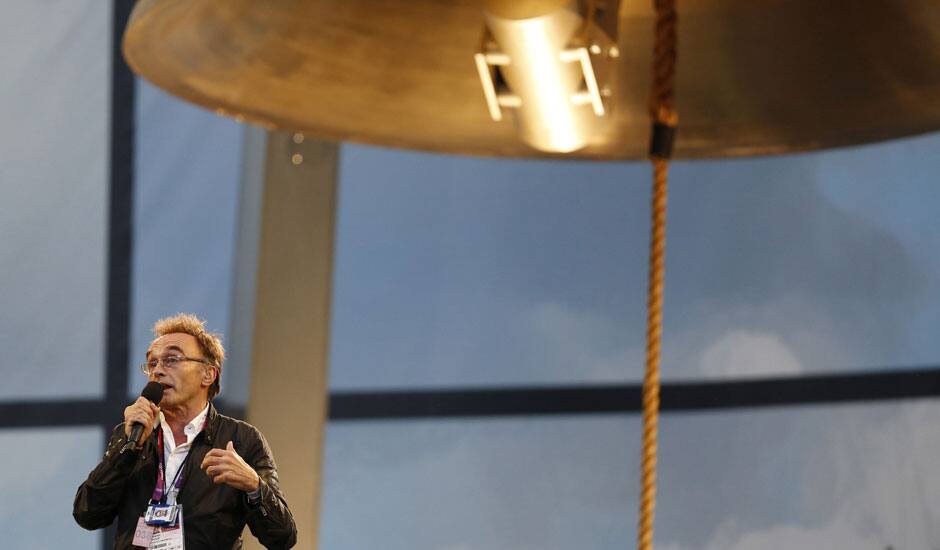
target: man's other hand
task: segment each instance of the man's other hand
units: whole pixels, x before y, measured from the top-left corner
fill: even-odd
[[[224,483],[232,487],[245,492],[251,492],[258,489],[260,481],[258,474],[242,458],[234,449],[233,444],[229,441],[225,449],[211,449],[205,456],[200,466],[216,484]]]
[[[139,423],[144,426],[144,430],[142,434],[141,442],[145,441],[149,436],[153,429],[159,416],[159,408],[149,400],[143,397],[138,397],[138,399],[124,410],[125,434],[129,438],[133,423]]]

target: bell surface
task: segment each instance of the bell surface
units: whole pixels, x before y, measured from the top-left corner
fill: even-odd
[[[647,156],[650,125],[648,112],[654,16],[650,0],[622,0],[614,15],[618,55],[609,78],[608,123],[584,148],[561,156],[535,150],[521,141],[511,120],[492,121],[473,59],[481,47],[484,20],[483,1],[435,0],[270,0],[140,0],[132,13],[123,41],[125,59],[138,74],[170,93],[217,112],[282,130],[299,131],[327,139],[440,152],[490,156],[637,159]],[[919,134],[940,129],[940,3],[935,0],[857,0],[851,3],[804,0],[687,0],[679,3],[679,32],[676,101],[680,119],[674,156],[692,158],[777,154],[851,145]]]

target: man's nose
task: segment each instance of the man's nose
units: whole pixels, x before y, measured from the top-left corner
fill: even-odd
[[[150,374],[151,378],[155,379],[166,375],[165,367],[162,361],[159,361],[156,367],[152,368]]]

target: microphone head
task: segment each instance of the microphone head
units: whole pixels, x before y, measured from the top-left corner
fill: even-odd
[[[158,405],[162,399],[164,391],[163,386],[159,383],[151,380],[144,388],[141,393],[141,396]]]

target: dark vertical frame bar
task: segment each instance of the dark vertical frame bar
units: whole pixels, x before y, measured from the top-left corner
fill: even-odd
[[[135,78],[123,58],[121,45],[123,33],[134,4],[133,0],[114,0],[112,14],[110,130],[110,190],[109,202],[107,303],[105,337],[106,341],[105,402],[109,413],[113,407],[114,414],[104,414],[101,420],[102,433],[107,436],[115,423],[119,420],[118,411],[126,400],[128,389],[128,372],[130,337],[131,291],[133,249],[134,146],[135,128]],[[117,527],[113,523],[105,532],[102,539],[102,549],[110,548]]]
[[[121,40],[133,3],[129,0],[114,0],[113,11],[111,102],[110,168],[107,310],[106,331],[107,348],[106,357],[106,399],[110,402],[114,399],[125,400],[128,382],[129,337],[133,235],[134,120],[135,80],[121,53]]]

